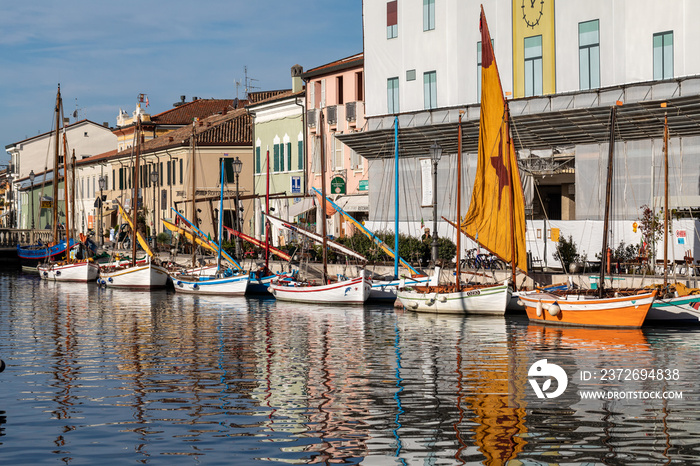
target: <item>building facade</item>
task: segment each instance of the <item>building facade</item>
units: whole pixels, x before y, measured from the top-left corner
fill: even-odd
[[[482,4],[489,24],[503,88],[510,100],[511,119],[526,190],[531,250],[542,258],[543,250],[553,251],[554,236],[536,235],[541,219],[595,221],[603,217],[603,182],[609,144],[611,107],[620,101],[615,136],[616,218],[631,225],[620,236],[628,243],[639,243],[639,233],[632,234],[631,224],[639,217],[642,205],[659,206],[662,140],[664,113],[669,113],[671,170],[675,176],[672,208],[683,211],[700,206],[699,166],[700,128],[695,107],[700,100],[700,58],[691,48],[700,41],[700,31],[691,23],[700,12],[700,5],[689,0],[678,0],[661,5],[650,1],[592,2],[485,0]],[[367,126],[364,133],[339,138],[370,160],[370,206],[393,203],[393,195],[373,188],[389,168],[395,120],[398,116],[401,193],[406,193],[399,227],[416,236],[421,218],[432,218],[432,205],[426,205],[421,193],[435,188],[438,192],[438,216],[456,219],[455,182],[457,123],[461,112],[463,123],[463,207],[469,204],[478,130],[480,83],[480,4],[455,0],[414,2],[397,0],[385,2],[363,2]],[[443,148],[436,187],[421,169],[434,142]],[[438,234],[454,237],[455,231],[443,221]],[[370,223],[383,221],[370,211]],[[568,236],[567,225],[557,229]],[[570,232],[581,236],[580,227]]]

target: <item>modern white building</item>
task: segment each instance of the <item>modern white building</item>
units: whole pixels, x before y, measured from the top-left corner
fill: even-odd
[[[664,114],[668,113],[670,134],[671,209],[697,212],[700,202],[700,58],[694,47],[700,43],[700,30],[694,23],[700,16],[700,3],[690,0],[672,0],[663,3],[641,0],[571,2],[559,0],[485,0],[476,3],[457,0],[363,1],[363,20],[367,125],[364,132],[338,137],[370,162],[370,206],[394,204],[393,190],[381,189],[387,173],[393,173],[394,118],[398,117],[401,207],[401,229],[415,236],[422,220],[433,220],[433,206],[423,195],[433,189],[429,170],[430,146],[436,142],[443,150],[438,169],[438,217],[457,219],[455,196],[457,137],[457,120],[463,111],[463,162],[462,216],[468,207],[475,170],[479,117],[481,40],[479,21],[481,4],[488,22],[503,88],[507,95],[528,203],[527,210],[532,253],[541,259],[548,239],[551,262],[552,237],[535,227],[542,219],[596,221],[603,217],[604,179],[607,162],[611,107],[620,101],[615,134],[615,218],[631,225],[617,238],[639,243],[639,232],[632,233],[632,223],[639,218],[643,204],[659,209],[662,190],[662,142]],[[692,241],[677,245],[700,255],[700,240],[695,232]],[[441,220],[438,234],[454,237],[456,230]],[[560,234],[581,235],[581,228],[560,227]],[[370,208],[370,222],[386,222],[386,215],[379,217]]]

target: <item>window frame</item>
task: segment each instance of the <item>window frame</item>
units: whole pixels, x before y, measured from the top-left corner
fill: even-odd
[[[586,21],[578,23],[579,53],[579,90],[587,90],[600,88],[600,28],[599,19]],[[596,26],[595,31],[596,35],[595,42],[587,43],[582,43],[583,35],[590,31],[582,31],[582,27],[593,24],[594,22]],[[587,82],[584,83],[584,62],[586,63],[587,77]],[[595,60],[595,71],[593,71],[593,65]],[[591,57],[593,53],[596,57]]]

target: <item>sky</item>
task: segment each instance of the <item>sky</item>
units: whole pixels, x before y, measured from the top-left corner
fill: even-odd
[[[134,111],[139,93],[147,94],[150,106],[145,111],[154,114],[169,110],[184,94],[189,102],[194,95],[201,98],[243,98],[245,68],[255,90],[291,89],[291,67],[297,63],[306,70],[362,52],[362,0],[339,1],[331,0],[202,0],[198,1],[166,0],[108,2],[91,0],[25,0],[3,3],[0,14],[0,165],[10,160],[4,146],[51,130],[57,84],[61,85],[65,117],[78,112],[77,120],[88,119],[99,124],[106,122],[114,128],[119,110]]]

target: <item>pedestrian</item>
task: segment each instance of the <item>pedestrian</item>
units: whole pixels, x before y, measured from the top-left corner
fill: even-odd
[[[115,237],[115,230],[113,226],[109,229],[109,239],[112,249],[114,249],[115,245],[116,238]]]

